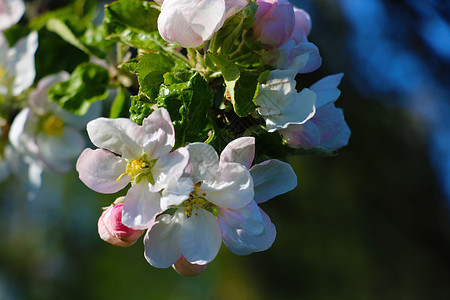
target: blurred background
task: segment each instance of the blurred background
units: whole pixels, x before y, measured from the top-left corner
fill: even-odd
[[[450,12],[450,2],[443,0],[338,0],[291,0],[293,4],[309,12],[314,26],[308,39],[320,48],[324,66],[304,79],[314,81],[326,75],[341,72],[345,73],[337,106],[342,107],[352,132],[351,142],[334,157],[292,157],[291,162],[298,176],[298,186],[295,190],[261,205],[277,228],[277,239],[270,250],[246,256],[236,256],[223,246],[218,256],[201,276],[185,279],[171,269],[157,269],[150,266],[143,257],[143,246],[140,241],[129,248],[114,247],[102,241],[97,235],[97,222],[102,206],[107,206],[119,195],[101,195],[90,190],[79,181],[75,171],[64,177],[46,174],[43,188],[35,201],[26,202],[14,177],[0,186],[0,299],[205,299],[450,299]],[[69,1],[27,1],[36,12],[57,8]],[[45,53],[37,51],[37,68],[45,62]],[[53,51],[79,51],[74,48],[62,50],[55,43]],[[62,62],[69,71],[73,67],[70,61]]]

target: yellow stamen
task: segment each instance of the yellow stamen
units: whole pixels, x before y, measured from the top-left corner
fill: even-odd
[[[43,131],[50,135],[61,135],[64,131],[64,124],[63,120],[53,115],[48,116],[43,122],[42,127]]]
[[[120,175],[117,179],[116,181],[119,182],[121,178],[125,175],[127,175],[131,176],[131,181],[132,181],[140,174],[149,172],[147,171],[149,170],[144,170],[142,169],[146,169],[150,166],[144,160],[141,156],[141,158],[137,160],[132,160],[128,162],[126,168],[125,172]]]

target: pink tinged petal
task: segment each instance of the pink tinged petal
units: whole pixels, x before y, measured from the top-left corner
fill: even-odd
[[[289,52],[291,57],[296,57],[307,54],[308,55],[308,59],[304,66],[298,69],[298,73],[308,73],[312,72],[316,70],[321,66],[322,60],[319,51],[318,47],[312,43],[308,42],[304,42],[299,44]]]
[[[14,146],[16,150],[24,154],[34,156],[38,156],[39,149],[35,141],[35,136],[39,122],[38,117],[33,114],[30,108],[26,107],[15,117],[11,125],[8,138],[9,138],[10,143]]]
[[[293,148],[297,148],[312,149],[318,146],[321,140],[321,133],[319,127],[313,122],[314,116],[312,119],[304,124],[300,125],[291,125],[285,129],[278,131],[282,134],[285,141],[289,146]]]
[[[189,151],[185,148],[179,148],[174,151],[159,158],[156,162],[152,169],[152,174],[155,181],[154,185],[152,185],[151,190],[155,192],[159,191],[168,185],[170,181],[179,179],[184,171],[189,161]]]
[[[351,134],[351,132],[348,126],[345,121],[342,109],[334,107],[334,103],[331,103],[318,110],[316,116],[311,121],[315,123],[318,127],[320,131],[320,142],[319,147],[330,151],[334,151],[342,147],[347,145]]]
[[[16,96],[20,95],[23,91],[31,86],[34,81],[36,72],[35,69],[35,55],[38,45],[38,36],[36,31],[33,31],[26,37],[19,40],[13,48],[8,51],[8,69],[9,73],[15,76],[12,87],[12,94]]]
[[[220,163],[227,162],[234,162],[243,165],[248,169],[251,167],[254,158],[255,152],[255,141],[254,137],[241,137],[230,142],[224,149],[221,154],[220,159]]]
[[[173,178],[169,183],[166,188],[164,188],[162,192],[161,203],[161,208],[163,211],[167,209],[172,205],[180,205],[184,201],[188,199],[190,194],[193,190],[193,186],[194,184],[190,177],[182,177],[177,180]]]
[[[143,233],[143,230],[134,230],[124,225],[121,220],[122,216],[123,204],[121,203],[117,205],[112,205],[104,211],[99,219],[98,224],[98,231],[101,238],[105,241],[109,243],[117,246],[126,247],[130,246],[136,242]]]
[[[310,89],[316,93],[317,97],[316,103],[316,107],[319,108],[337,100],[341,93],[339,89],[337,88],[341,81],[344,74],[342,73],[333,75],[327,76],[323,78],[311,86]]]
[[[103,118],[100,118],[93,120],[87,124],[87,131],[92,143],[96,146],[122,155],[127,158],[133,158],[137,159],[141,157],[142,153],[142,147],[146,139],[145,133],[142,127],[128,119],[122,118],[113,119]]]
[[[261,209],[260,210],[265,229],[264,233],[260,235],[254,235],[250,233],[244,229],[237,229],[234,236],[230,235],[226,235],[222,238],[225,244],[234,254],[241,255],[247,255],[254,252],[258,252],[266,250],[271,247],[275,239],[276,235],[276,231],[275,227],[266,213]]]
[[[312,24],[310,16],[305,10],[294,7],[295,21],[295,28],[297,28],[301,29],[306,36],[309,35],[309,34],[311,30]]]
[[[187,277],[191,277],[196,276],[200,274],[207,268],[208,264],[201,265],[193,264],[186,260],[186,258],[182,255],[172,266],[176,272],[183,276]]]
[[[293,169],[289,164],[276,160],[268,160],[252,167],[250,171],[253,178],[255,194],[254,198],[257,203],[262,203],[278,195],[280,195],[292,190],[297,186],[297,177]]]
[[[49,106],[54,103],[49,102],[47,95],[48,90],[55,84],[59,82],[68,80],[70,76],[67,72],[61,72],[56,74],[50,75],[43,78],[39,81],[36,88],[30,92],[29,101],[30,105],[37,114],[43,115],[49,111]]]
[[[144,246],[145,248],[144,255],[147,261],[153,266],[159,268],[168,268],[173,264],[181,257],[180,240],[181,224],[179,221],[180,216],[185,214],[181,209],[175,213],[173,217],[167,214],[164,214],[158,217],[152,227],[147,232],[144,238]]]
[[[72,128],[65,128],[64,132],[60,135],[49,135],[44,133],[40,133],[36,136],[36,140],[39,150],[40,157],[47,166],[55,172],[66,173],[73,167],[73,159],[77,157],[83,150],[85,146],[85,142],[83,136],[76,130]]]
[[[231,209],[219,208],[219,220],[222,232],[228,232],[233,231],[239,229],[243,229],[254,235],[259,235],[264,233],[265,229],[259,208],[255,201],[251,201],[248,205],[240,209],[235,210]]]
[[[175,134],[173,125],[170,116],[168,112],[165,108],[160,108],[153,112],[150,116],[143,120],[142,126],[145,132],[146,136],[146,141],[143,146],[144,152],[150,155],[152,159],[158,158],[166,154],[168,154],[173,147],[175,143]]]
[[[128,191],[124,201],[122,223],[127,226],[134,229],[146,229],[150,227],[157,214],[161,212],[160,200],[161,196],[159,193],[154,193],[150,191],[149,184],[146,180],[142,180],[141,182],[132,186]]]
[[[158,29],[161,35],[166,41],[176,43],[186,48],[192,48],[200,46],[207,40],[209,40],[216,31],[220,29],[225,19],[225,0],[165,0],[161,8],[161,13],[158,19]]]
[[[203,265],[212,261],[217,255],[222,243],[221,231],[219,226],[218,221],[214,215],[208,211],[201,209],[197,209],[188,219],[185,214],[181,222],[182,223],[180,239],[180,244],[181,252],[188,261],[193,264]]]
[[[127,162],[122,158],[115,155],[107,150],[99,149],[93,150],[88,148],[83,151],[78,159],[76,166],[81,181],[86,184],[89,188],[97,192],[109,194],[114,193],[124,188],[129,182],[130,176],[126,175],[122,176],[118,182],[117,180],[126,169]]]
[[[191,143],[186,146],[189,152],[189,169],[191,173],[192,180],[196,183],[200,181],[208,180],[212,180],[216,176],[219,165],[219,158],[217,153],[213,147],[207,144],[203,143]]]
[[[2,0],[0,4],[0,32],[10,27],[15,24],[20,20],[23,15],[25,11],[25,4],[23,0]]]
[[[209,201],[221,207],[234,209],[238,209],[244,207],[253,200],[254,193],[252,177],[247,169],[242,165],[235,163],[222,163],[213,181],[204,181],[201,186],[200,190],[207,195],[203,196]]]

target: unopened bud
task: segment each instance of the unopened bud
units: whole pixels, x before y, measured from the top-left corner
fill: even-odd
[[[98,224],[98,231],[101,238],[105,241],[113,245],[117,246],[126,247],[130,246],[136,242],[139,237],[143,234],[144,230],[135,230],[130,228],[126,226],[122,223],[122,217],[123,203],[119,203],[117,204],[113,204],[106,209],[102,214],[99,219]]]
[[[203,265],[191,264],[183,255],[171,266],[181,275],[187,277],[191,277],[196,276],[200,274],[207,268],[208,264]]]

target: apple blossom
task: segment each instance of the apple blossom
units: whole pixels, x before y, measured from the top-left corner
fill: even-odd
[[[10,27],[15,24],[20,20],[23,15],[25,11],[25,4],[23,0],[0,0],[0,32]]]
[[[0,94],[17,96],[32,85],[35,78],[35,55],[38,45],[38,39],[37,32],[32,32],[26,37],[22,38],[16,43],[14,47],[9,48],[8,42],[0,31]]]
[[[252,28],[255,35],[262,45],[270,49],[279,47],[289,39],[294,30],[295,22],[295,16],[292,4],[291,4],[286,0],[257,0],[258,8]]]
[[[303,124],[313,116],[315,112],[316,93],[309,89],[304,89],[300,92],[296,92],[296,84],[295,77],[298,72],[306,66],[309,58],[308,54],[299,55],[290,68],[286,70],[275,70],[270,72],[265,83],[261,84],[259,91],[255,100],[258,106],[258,113],[263,116],[266,122],[266,126],[269,132],[273,132],[277,130],[283,129],[292,124]]]
[[[113,245],[117,246],[126,247],[130,246],[136,242],[143,233],[143,230],[135,230],[128,227],[123,224],[122,221],[123,201],[124,197],[119,197],[115,202],[104,210],[101,216],[98,221],[98,231],[101,238],[105,241]]]
[[[122,118],[115,119],[99,118],[87,123],[87,130],[92,143],[101,149],[92,150],[88,148],[83,151],[78,159],[76,167],[80,178],[87,186],[97,192],[104,193],[114,193],[125,188],[131,181],[132,185],[124,199],[122,223],[128,227],[135,229],[143,229],[147,228],[166,203],[179,198],[188,197],[191,189],[183,190],[174,188],[172,192],[161,191],[172,181],[177,182],[183,173],[189,159],[189,152],[183,147],[171,152],[175,142],[174,128],[167,109],[161,108],[153,112],[150,116],[143,120],[142,126],[138,125],[130,120]]]
[[[209,264],[200,265],[196,264],[192,264],[182,255],[172,266],[175,271],[181,275],[185,276],[186,277],[191,277],[196,276],[200,274],[206,269]]]
[[[219,161],[219,157],[212,146],[202,143],[193,143],[186,146],[189,151],[189,164],[186,171],[191,184],[191,192],[189,197],[177,199],[169,203],[175,210],[173,215],[165,214],[158,216],[155,222],[144,237],[145,251],[145,257],[151,265],[160,268],[165,268],[172,265],[183,255],[190,264],[204,265],[212,261],[219,251],[222,241],[222,234],[217,216],[219,209],[240,209],[246,207],[254,198],[253,183],[250,173],[243,165],[232,162]],[[262,225],[256,230],[263,231]]]
[[[280,131],[288,145],[294,148],[299,148],[310,149],[318,147],[329,151],[333,151],[347,145],[350,135],[350,130],[344,119],[342,109],[334,107],[334,103],[338,98],[341,91],[337,88],[344,74],[337,74],[335,75],[327,76],[311,86],[310,88],[317,95],[316,106],[316,111],[313,117],[305,123],[300,125],[294,124]]]
[[[64,72],[45,77],[39,81],[37,88],[30,93],[29,102],[29,106],[21,110],[12,123],[9,133],[9,139],[15,150],[42,162],[46,167],[52,171],[60,173],[67,173],[72,167],[73,163],[73,159],[79,155],[85,146],[85,141],[79,130],[83,127],[87,120],[98,114],[93,107],[88,115],[82,117],[78,117],[70,114],[54,103],[47,100],[47,91],[54,84],[68,79],[69,75]]]
[[[253,161],[255,150],[255,139],[252,137],[242,137],[231,142],[226,146],[221,155],[221,162],[236,162],[248,167],[254,183],[254,201],[252,201],[245,207],[238,209],[218,208],[218,217],[222,233],[222,237],[225,244],[233,253],[240,255],[246,255],[255,252],[263,251],[269,248],[275,240],[276,230],[268,215],[263,210],[259,208],[257,204],[262,203],[276,196],[287,192],[295,188],[297,184],[297,178],[292,168],[289,164],[276,160],[268,160],[251,167]]]
[[[166,0],[162,3],[161,12],[158,19],[158,29],[162,38],[168,42],[178,44],[183,47],[188,48],[200,47],[206,41],[211,39],[212,35],[222,27],[226,17],[226,9],[225,0]]]

